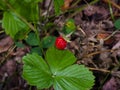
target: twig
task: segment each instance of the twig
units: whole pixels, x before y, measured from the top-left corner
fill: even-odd
[[[1,32],[0,30],[0,34],[5,32],[3,31],[3,29]]]
[[[8,50],[9,51],[5,56],[3,60],[1,60],[0,64],[0,68],[2,64],[6,61],[9,56],[13,51],[16,47],[16,45],[15,45]]]
[[[84,34],[82,35],[87,36],[83,29],[79,26],[77,26],[77,30],[79,30]]]
[[[84,59],[84,57],[88,57],[98,54],[108,52],[113,52],[117,50],[118,50],[120,49],[116,49],[114,50],[110,49],[110,50],[98,51],[88,54],[83,56]]]
[[[120,6],[115,3],[111,0],[102,0],[107,3],[111,3],[112,5],[120,10]]]
[[[77,0],[76,2],[72,4],[71,8],[76,6],[81,0]],[[73,1],[74,1],[75,0],[73,0]]]
[[[109,39],[113,36],[115,35],[113,34],[117,34],[115,33],[119,32],[119,30],[114,31],[111,35],[110,35],[106,38],[104,39],[105,41]]]
[[[110,74],[111,73],[107,73],[107,74],[103,80],[100,81],[102,81],[98,89],[98,90],[102,90],[102,88],[105,82],[108,78],[108,77]]]
[[[51,0],[49,3],[48,8],[47,6],[47,10],[46,19],[49,15],[49,12],[51,4],[52,4],[53,0]]]
[[[88,67],[89,69],[95,71],[99,71],[107,73],[110,73],[111,71],[105,69],[101,69]]]

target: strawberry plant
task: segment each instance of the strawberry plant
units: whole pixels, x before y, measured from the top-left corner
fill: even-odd
[[[42,3],[43,0],[22,0],[24,1],[18,0],[0,0],[0,10],[1,10],[3,14],[2,23],[2,27],[7,35],[8,35],[14,39],[17,43],[14,43],[17,45],[15,46],[24,47],[24,46],[22,42],[23,40],[27,46],[28,45],[32,48],[30,52],[30,53],[23,57],[23,78],[32,86],[37,86],[38,89],[50,88],[54,88],[56,90],[74,90],[72,89],[79,90],[87,90],[91,89],[94,84],[94,77],[92,73],[88,68],[83,65],[74,64],[77,60],[73,53],[68,50],[65,50],[68,41],[61,36],[56,38],[56,36],[51,35],[48,30],[50,26],[51,29],[53,24],[54,27],[54,24],[48,21],[48,16],[42,16],[39,11],[38,7],[38,3]],[[74,21],[75,20],[69,19],[64,26],[62,31],[64,38],[66,34],[70,34],[74,32],[76,28]],[[53,3],[54,3],[54,7],[55,15],[58,15],[62,13],[61,8],[64,4],[64,0],[54,0]],[[43,36],[40,34],[43,33]]]
[[[23,78],[28,81],[29,84],[35,86],[37,86],[38,89],[51,88],[49,87],[53,86],[55,90],[74,90],[72,89],[79,90],[90,90],[92,87],[94,83],[94,77],[90,71],[83,65],[74,64],[76,61],[76,59],[74,55],[68,50],[59,50],[53,47],[52,47],[48,49],[45,56],[45,61],[42,57],[35,53],[29,54],[23,57],[23,64],[24,62],[23,71]]]

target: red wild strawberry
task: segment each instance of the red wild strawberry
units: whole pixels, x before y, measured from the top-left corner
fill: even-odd
[[[67,45],[67,41],[61,36],[60,36],[56,38],[55,45],[57,49],[59,49],[64,50]]]

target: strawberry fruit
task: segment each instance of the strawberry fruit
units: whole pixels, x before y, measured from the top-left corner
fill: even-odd
[[[64,50],[67,45],[67,41],[61,36],[60,36],[56,38],[55,45],[57,49],[59,49]]]

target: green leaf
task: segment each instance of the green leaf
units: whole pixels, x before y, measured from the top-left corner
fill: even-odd
[[[57,90],[90,90],[91,88],[94,84],[94,75],[93,77],[92,72],[90,72],[87,68],[82,65],[76,65],[78,64],[70,66],[63,70],[56,73],[56,76],[54,82],[54,89]]]
[[[35,33],[31,32],[30,34],[29,32],[28,38],[27,36],[26,41],[29,45],[34,46],[40,45],[39,44],[39,40],[38,42],[37,35]]]
[[[5,30],[6,34],[10,35],[13,39],[14,38],[16,34],[20,31],[23,31],[28,29],[28,26],[16,16],[13,12],[9,11],[5,11],[7,12],[4,12],[3,18],[2,22],[3,20],[2,26]]]
[[[72,53],[70,51],[66,50],[59,50],[53,47],[52,47],[47,50],[46,55],[45,57],[47,62],[44,61],[39,55],[35,54],[29,54],[23,58],[23,64],[24,62],[23,71],[23,76],[28,82],[30,84],[34,86],[36,86],[41,89],[45,88],[49,88],[52,84],[54,88],[54,90],[90,90],[92,87],[94,83],[94,75],[93,77],[92,72],[89,71],[88,68],[84,67],[84,65],[78,65],[76,64],[72,65],[76,60],[76,59]]]
[[[42,47],[44,48],[48,48],[54,45],[55,41],[56,38],[53,36],[46,36],[48,37],[44,37],[42,40]]]
[[[53,22],[49,22],[44,25],[44,29],[49,30],[54,27],[55,27],[55,24]]]
[[[8,8],[6,2],[5,4],[6,1],[4,0],[0,0],[0,10],[4,10]],[[15,4],[15,1],[17,0],[7,0],[8,3],[12,4],[11,5]]]
[[[36,3],[44,1],[42,0],[24,0],[25,2],[30,3]]]
[[[0,10],[4,10],[6,7],[5,2],[4,4],[3,0],[0,0]]]
[[[22,48],[26,46],[21,42],[15,42],[15,44],[16,46]]]
[[[27,30],[27,27],[24,31],[22,30],[17,32],[15,36],[14,35],[15,40],[22,40],[26,38],[27,38],[28,34],[31,30],[28,28]]]
[[[35,47],[33,48],[32,48],[30,53],[36,53],[40,55],[41,56],[42,56],[42,52],[40,47]]]
[[[67,19],[67,23],[66,21],[64,28],[63,26],[63,30],[62,30],[65,35],[69,34],[75,31],[76,30],[76,26],[74,20],[73,19],[69,19],[68,21]]]
[[[116,20],[114,24],[114,26],[118,29],[120,29],[120,18]]]
[[[25,78],[28,82],[30,84],[36,86],[41,89],[46,88],[48,88],[52,85],[53,81],[51,76],[51,72],[50,72],[49,68],[45,62],[42,58],[42,57],[34,53],[35,54],[27,54],[27,56],[24,56],[23,59],[24,66],[23,67],[23,78]]]
[[[48,63],[50,66],[50,68],[53,74],[60,70],[61,70],[67,67],[68,66],[69,66],[75,62],[76,60],[75,56],[72,54],[73,53],[67,50],[59,50],[53,47],[52,47],[48,49],[46,53],[46,59]]]
[[[10,0],[6,1],[8,2],[12,5],[16,3],[15,2],[18,0]]]
[[[34,3],[33,0],[31,0],[27,2],[25,1],[27,0],[20,1],[22,0],[16,0],[14,5],[11,4],[11,5],[15,10],[15,11],[28,21],[36,23],[39,19],[38,12],[38,3],[36,3],[36,0],[34,0]],[[39,0],[37,0],[37,1],[38,1]]]
[[[73,19],[68,19],[70,20],[67,20],[66,24],[66,28],[67,28],[74,31],[76,29],[75,22]]]
[[[61,12],[61,8],[64,3],[64,0],[54,0],[54,7],[56,15],[59,15]]]

